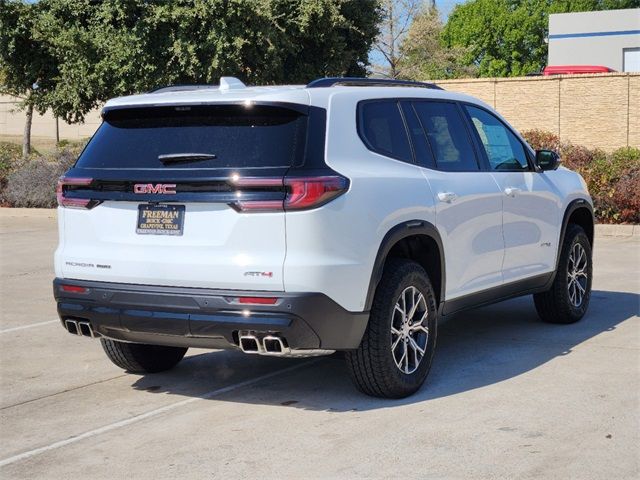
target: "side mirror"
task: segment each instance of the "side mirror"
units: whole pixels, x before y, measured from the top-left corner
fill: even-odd
[[[536,153],[535,163],[538,168],[543,171],[556,170],[559,166],[561,162],[559,155],[555,152],[550,150],[537,150]]]

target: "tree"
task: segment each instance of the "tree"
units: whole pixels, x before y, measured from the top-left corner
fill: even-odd
[[[27,4],[20,2],[0,2],[0,93],[11,95],[20,99],[19,107],[25,110],[26,117],[23,140],[22,152],[25,159],[31,154],[31,127],[34,109],[40,113],[44,113],[48,107],[46,96],[55,86],[58,73],[55,59],[49,49],[43,34],[39,29],[37,19],[42,9],[40,4]]]
[[[462,59],[467,52],[466,47],[446,47],[441,40],[444,25],[436,8],[430,8],[420,12],[413,21],[400,47],[400,58],[398,63],[399,75],[404,78],[419,80],[453,78],[475,76],[476,68],[472,65],[464,65]]]
[[[547,56],[548,14],[553,13],[562,13],[574,11],[587,11],[638,7],[640,0],[471,0],[455,7],[449,17],[443,33],[445,44],[450,47],[464,47],[468,49],[462,59],[464,64],[477,66],[479,76],[519,76],[541,70],[546,63]]]
[[[193,83],[215,84],[221,76],[236,76],[251,84],[306,82],[316,77],[331,75],[360,75],[365,73],[370,49],[378,31],[379,12],[377,0],[178,0],[168,1],[128,0],[41,0],[33,4],[26,4],[19,0],[2,1],[2,17],[19,26],[28,21],[38,33],[22,32],[26,27],[2,28],[3,43],[12,47],[10,55],[0,55],[9,59],[12,69],[1,77],[14,79],[32,49],[47,53],[51,72],[26,75],[21,87],[8,93],[29,93],[28,98],[36,97],[27,87],[37,77],[42,108],[51,108],[54,114],[71,123],[83,121],[87,113],[109,98],[148,90],[161,85]],[[37,48],[27,43],[38,40]]]
[[[420,12],[423,4],[423,0],[382,0],[381,5],[381,14],[380,31],[374,45],[374,49],[381,56],[382,63],[374,66],[372,73],[390,78],[398,78],[400,75],[399,65],[402,60],[400,47],[414,19]]]

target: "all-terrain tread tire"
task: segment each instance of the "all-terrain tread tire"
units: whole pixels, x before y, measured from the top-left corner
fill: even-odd
[[[552,286],[547,291],[533,295],[535,307],[540,318],[545,322],[557,324],[570,324],[579,321],[585,314],[590,300],[592,276],[592,251],[590,241],[581,226],[574,224],[568,224],[559,259],[557,271]],[[567,271],[570,253],[573,246],[576,242],[580,243],[585,250],[588,258],[587,279],[587,287],[584,299],[580,307],[576,308],[571,305],[567,285]]]
[[[108,358],[117,366],[131,373],[157,373],[169,370],[179,363],[187,351],[188,348],[128,343],[105,338],[101,338],[101,344]]]
[[[432,363],[437,333],[437,310],[435,293],[427,274],[419,264],[405,259],[390,259],[386,266],[381,280],[376,291],[367,328],[358,349],[344,353],[350,375],[357,388],[367,395],[385,398],[403,398],[416,392],[424,383]],[[392,312],[400,292],[409,285],[414,285],[423,293],[429,310],[427,320],[429,331],[427,350],[417,370],[411,374],[404,374],[395,365],[390,346],[390,332]]]

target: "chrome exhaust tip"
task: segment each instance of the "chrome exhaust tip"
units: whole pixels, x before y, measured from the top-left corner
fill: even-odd
[[[240,348],[244,353],[251,354],[258,354],[262,353],[262,346],[260,342],[256,336],[252,335],[241,335],[239,338],[239,344]]]
[[[78,325],[78,322],[74,320],[67,319],[66,321],[65,319],[65,327],[69,333],[76,335],[82,335]]]
[[[96,336],[89,322],[77,322],[80,335],[88,337],[95,338]]]
[[[290,353],[290,350],[281,337],[269,335],[263,338],[263,349],[266,354],[275,355],[286,355]]]

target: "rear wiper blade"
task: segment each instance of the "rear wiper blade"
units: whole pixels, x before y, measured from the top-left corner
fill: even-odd
[[[181,163],[191,162],[204,161],[217,158],[216,154],[194,153],[173,153],[169,154],[164,154],[158,155],[158,159],[164,164],[168,164]]]

